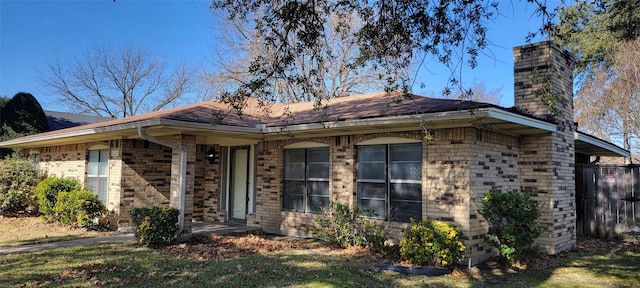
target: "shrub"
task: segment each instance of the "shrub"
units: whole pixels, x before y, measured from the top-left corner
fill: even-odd
[[[25,159],[21,159],[17,156],[13,156],[0,161],[0,214],[13,213],[17,213],[34,210],[37,205],[36,196],[33,189],[41,178],[41,175],[37,167],[30,161]]]
[[[534,253],[538,251],[537,247],[534,244],[535,239],[542,233],[543,228],[536,222],[540,215],[537,202],[531,198],[530,194],[510,192],[504,193],[487,193],[484,194],[483,202],[479,212],[489,223],[489,229],[488,234],[494,237],[488,239],[489,243],[493,246],[497,248],[502,256],[509,260],[516,260],[528,253]]]
[[[362,216],[373,216],[374,212],[370,210],[355,208],[352,210],[346,205],[332,200],[325,211],[319,216],[315,218],[315,222],[319,224],[319,228],[313,226],[310,230],[311,234],[324,239],[324,240],[334,244],[348,246],[370,246],[378,248],[383,247],[387,237],[382,226],[373,224]]]
[[[439,221],[433,221],[429,219],[425,219],[420,222],[416,222],[411,218],[411,225],[405,232],[404,237],[400,242],[400,255],[414,265],[435,265],[444,267],[453,265],[455,261],[461,260],[464,256],[465,247],[460,240],[462,233],[458,227],[452,224]]]
[[[175,238],[178,231],[179,209],[168,207],[157,207],[130,208],[130,213],[135,231],[135,235],[139,243],[145,245],[153,247],[169,244]]]
[[[78,190],[82,190],[82,186],[80,182],[72,178],[48,177],[38,183],[34,190],[35,194],[37,195],[39,207],[38,208],[41,215],[45,221],[50,222],[58,220],[53,208],[56,206],[56,198],[60,192],[69,192]]]
[[[58,217],[58,221],[65,224],[81,226],[82,227],[88,227],[92,226],[94,221],[105,209],[103,203],[99,200],[98,196],[87,190],[74,190],[69,192],[65,191],[58,193],[53,211]]]

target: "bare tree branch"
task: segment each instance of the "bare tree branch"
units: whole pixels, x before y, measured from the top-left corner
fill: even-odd
[[[78,111],[90,114],[115,118],[126,117],[161,109],[176,101],[196,87],[194,83],[198,80],[197,69],[179,66],[169,73],[165,63],[152,55],[147,51],[139,47],[126,47],[116,51],[101,47],[97,47],[70,61],[62,62],[59,58],[49,65],[47,73],[42,79],[43,83],[48,87],[50,92],[59,96],[63,102],[68,104]]]

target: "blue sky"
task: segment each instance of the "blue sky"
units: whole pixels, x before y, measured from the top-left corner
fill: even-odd
[[[134,1],[120,0],[116,2],[104,0],[66,1],[20,1],[0,0],[0,95],[11,96],[19,92],[29,92],[37,98],[45,110],[66,111],[66,107],[59,106],[54,95],[47,95],[39,80],[41,72],[46,72],[47,64],[58,58],[69,59],[97,46],[117,47],[127,45],[141,45],[169,63],[180,63],[207,64],[215,48],[215,22],[209,8],[209,2],[198,0],[166,1]],[[541,20],[532,16],[535,7],[523,1],[506,1],[500,2],[500,16],[490,24],[488,35],[490,46],[477,69],[463,72],[465,84],[484,83],[488,89],[501,89],[503,106],[513,106],[513,64],[512,47],[525,44],[526,35],[541,25]],[[425,90],[415,85],[413,92],[420,94],[437,94],[447,83],[448,71],[432,61],[426,63],[416,82],[427,84]]]

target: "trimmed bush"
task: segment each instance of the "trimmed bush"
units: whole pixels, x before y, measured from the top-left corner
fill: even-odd
[[[384,227],[374,224],[362,217],[367,216],[373,216],[374,212],[370,210],[355,208],[351,210],[348,205],[343,204],[336,201],[331,201],[325,211],[313,220],[321,227],[312,227],[310,231],[312,235],[319,237],[333,244],[347,246],[370,246],[378,248],[384,247],[387,237],[384,233]]]
[[[179,209],[168,207],[154,207],[130,208],[130,214],[135,231],[135,235],[139,243],[147,246],[154,247],[165,245],[171,243],[175,238],[179,228],[178,224],[179,216]]]
[[[87,190],[75,190],[68,192],[65,191],[58,193],[53,211],[58,216],[58,220],[62,223],[72,225],[84,227],[88,228],[94,225],[94,220],[99,217],[101,213],[106,209],[103,203],[99,200],[98,196]]]
[[[33,190],[41,178],[41,174],[35,165],[30,161],[25,159],[21,159],[17,156],[13,156],[0,161],[0,214],[13,213],[19,213],[32,211],[36,210],[37,203],[36,196]]]
[[[489,229],[488,234],[494,237],[486,238],[490,244],[498,249],[500,254],[508,260],[516,260],[525,255],[538,253],[538,248],[534,244],[535,239],[542,233],[543,229],[537,222],[540,215],[538,208],[538,203],[527,193],[517,193],[513,192],[499,193],[490,193],[486,192],[484,196],[482,205],[478,212],[489,222]]]
[[[56,198],[60,192],[69,192],[78,190],[82,190],[82,186],[80,182],[75,179],[70,178],[52,177],[48,177],[38,183],[34,190],[37,196],[39,206],[38,208],[42,218],[47,222],[57,221],[58,217],[54,211],[54,207],[56,206]]]
[[[420,222],[416,222],[411,218],[411,225],[405,232],[404,237],[400,242],[400,250],[401,256],[412,264],[421,266],[434,265],[445,267],[453,265],[456,261],[460,260],[464,257],[465,247],[461,241],[462,233],[460,229],[455,225],[439,221],[433,221],[429,219],[425,219]]]

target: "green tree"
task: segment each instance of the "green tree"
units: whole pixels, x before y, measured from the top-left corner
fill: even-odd
[[[3,105],[0,114],[2,126],[2,130],[0,133],[0,141],[11,139],[19,137],[49,131],[47,119],[41,106],[35,97],[29,93],[19,92]],[[0,152],[2,158],[11,153],[12,149],[1,149]]]
[[[577,57],[576,69],[585,77],[596,68],[609,68],[612,64],[612,58],[607,56],[614,52],[618,44],[634,40],[640,35],[640,0],[577,0],[571,6],[560,7],[555,11],[557,15],[557,21],[552,30],[552,39],[565,47]]]
[[[2,128],[3,133],[0,133],[0,141],[6,140],[4,138],[4,133],[5,129],[3,119],[2,114],[4,107],[6,104],[10,99],[9,97],[5,96],[0,96],[0,128]],[[0,159],[1,161],[1,157]]]
[[[575,118],[582,130],[623,145],[625,149],[636,152],[640,149],[638,140],[640,136],[638,124],[640,117],[637,112],[640,105],[638,97],[640,90],[638,83],[637,51],[640,47],[637,39],[640,35],[640,0],[578,0],[569,6],[557,9],[558,20],[552,31],[553,39],[571,51],[577,57],[578,89],[575,101]]]
[[[409,74],[403,73],[413,62],[429,55],[451,68],[450,83],[455,86],[460,83],[456,72],[465,64],[473,68],[477,65],[477,56],[489,45],[486,38],[487,24],[498,14],[498,0],[465,0],[443,1],[418,0],[414,1],[387,0],[365,1],[341,1],[327,0],[305,1],[229,0],[212,0],[212,8],[220,10],[232,20],[241,19],[253,25],[255,31],[260,32],[264,50],[271,53],[268,58],[263,55],[253,55],[247,72],[252,77],[235,89],[223,94],[221,98],[233,107],[241,107],[247,95],[268,101],[278,100],[276,96],[271,93],[275,80],[297,83],[301,80],[294,71],[300,68],[295,59],[307,59],[309,72],[306,76],[312,83],[323,84],[322,69],[329,61],[322,49],[329,35],[326,28],[331,15],[354,15],[364,22],[353,33],[354,44],[359,48],[348,65],[352,67],[371,65],[384,82],[386,90],[409,90],[413,83]],[[303,98],[312,99],[321,107],[326,97],[313,89],[307,89]],[[538,14],[549,15],[544,1],[526,0],[536,4]],[[336,31],[349,26],[349,17],[338,18]]]
[[[333,14],[328,14],[324,28],[326,36],[322,38],[322,43],[319,52],[325,60],[324,65],[310,61],[305,55],[296,55],[291,66],[297,67],[287,74],[288,79],[270,78],[268,87],[264,89],[276,99],[285,103],[293,103],[303,101],[312,101],[318,98],[326,99],[340,96],[346,94],[356,94],[381,91],[384,87],[385,81],[381,78],[373,65],[350,65],[355,61],[359,47],[356,42],[355,32],[362,26],[363,21],[356,15]],[[213,87],[237,87],[251,80],[252,75],[248,73],[252,60],[259,56],[263,62],[270,62],[269,58],[278,55],[263,45],[265,35],[255,28],[244,19],[232,19],[226,14],[216,13],[222,19],[219,25],[223,32],[216,39],[218,50],[214,57],[217,70],[207,74],[207,82]]]
[[[640,107],[640,62],[640,37],[636,40],[617,45],[616,49],[607,57],[607,61],[612,63],[609,68],[597,67],[589,75],[579,90],[575,102],[575,118],[582,130],[611,141],[622,143],[623,148],[631,151],[635,154],[640,152]]]
[[[10,99],[9,97],[5,96],[0,96],[0,108],[2,108]]]

